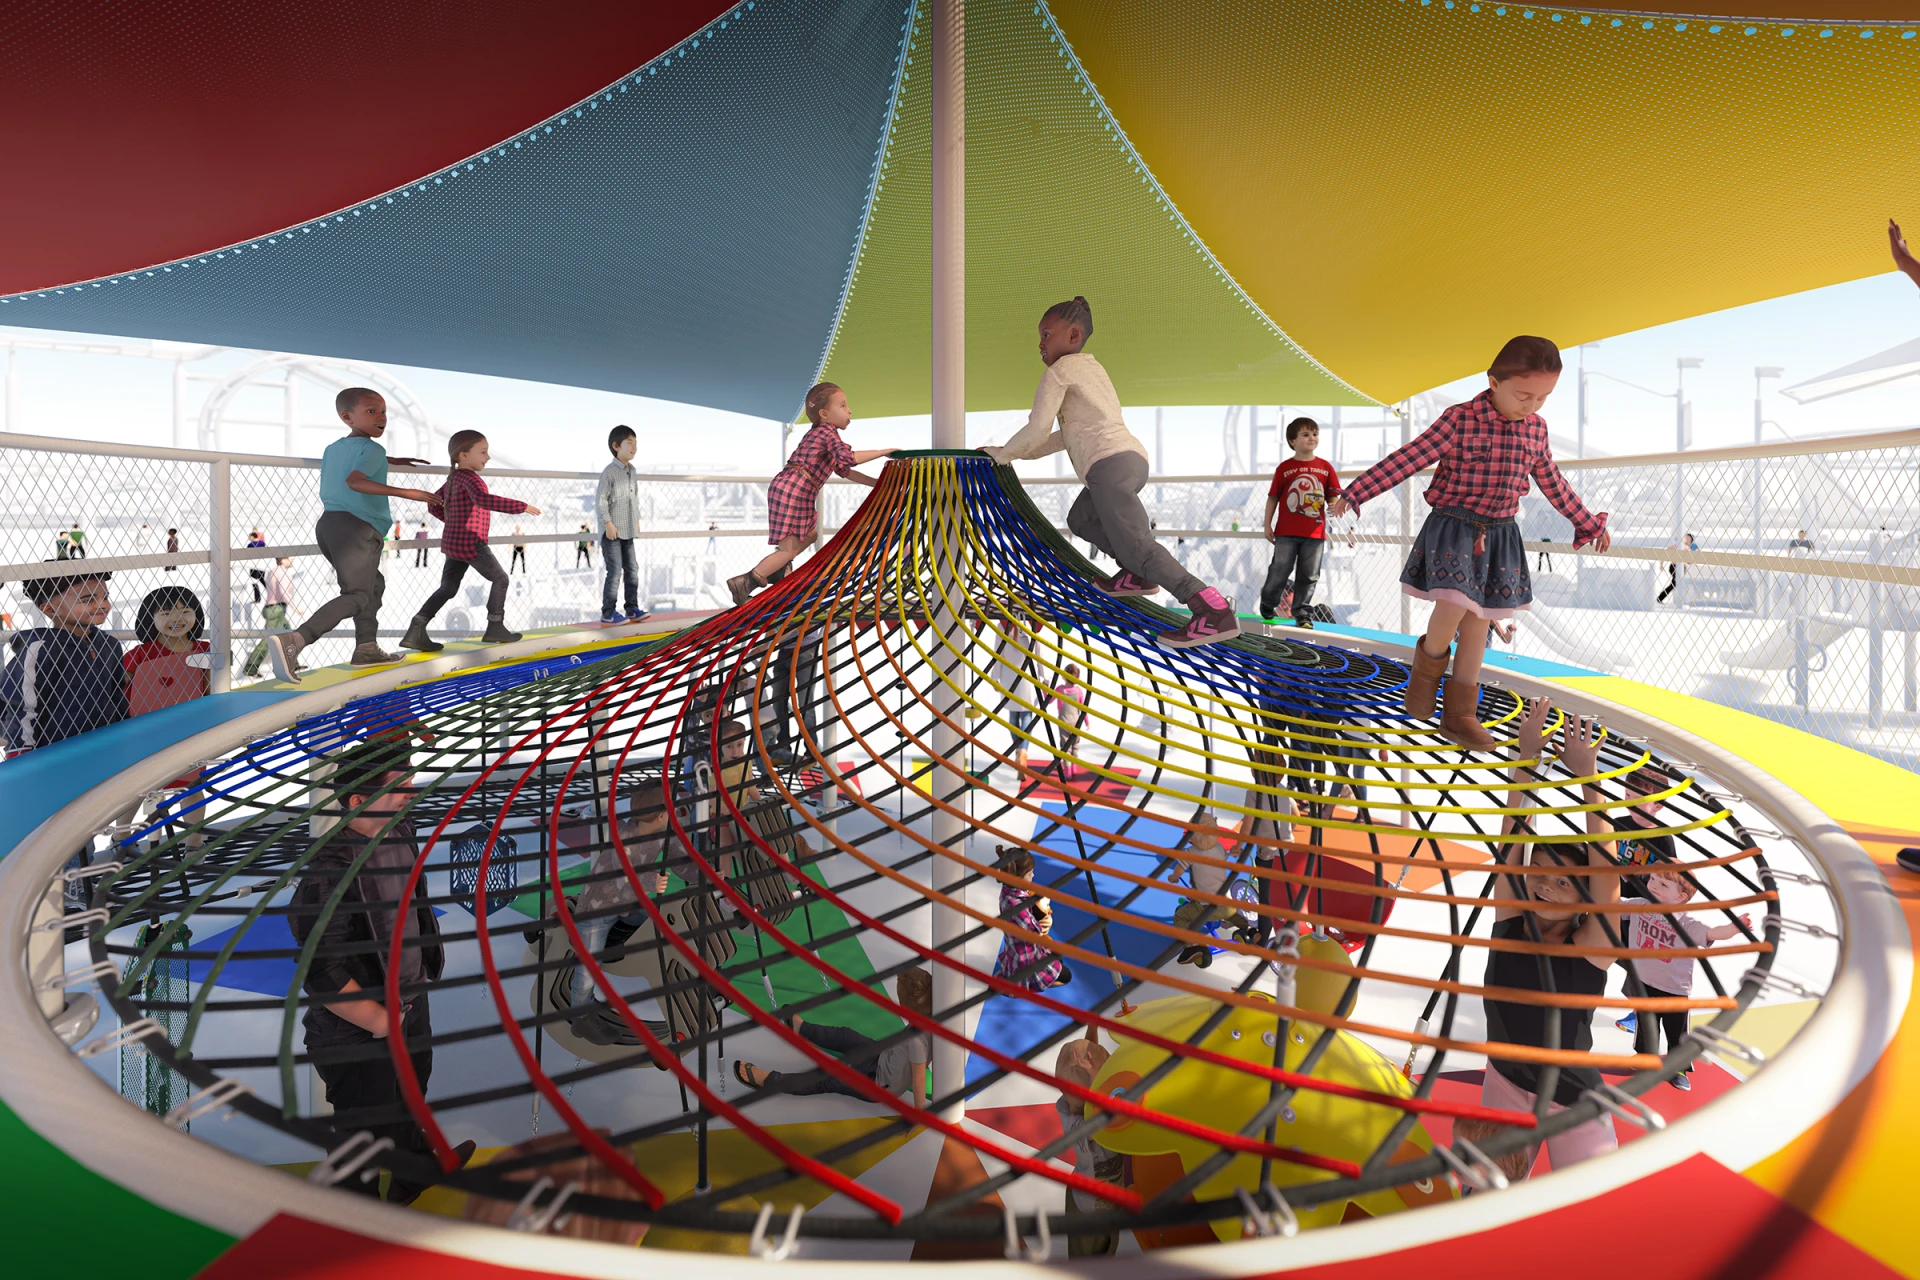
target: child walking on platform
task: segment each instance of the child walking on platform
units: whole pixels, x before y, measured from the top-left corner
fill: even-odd
[[[441,608],[454,596],[469,566],[475,569],[492,584],[487,603],[487,627],[482,639],[484,643],[512,643],[522,637],[504,626],[504,612],[510,579],[488,546],[490,512],[539,515],[540,510],[521,501],[491,494],[480,473],[491,459],[487,439],[480,431],[466,430],[456,432],[447,443],[451,464],[448,480],[437,493],[443,503],[445,527],[441,545],[445,558],[441,583],[412,619],[400,646],[424,652],[437,652],[445,646],[429,637],[426,629]]]
[[[1551,453],[1547,425],[1537,412],[1555,388],[1562,366],[1559,349],[1546,338],[1522,336],[1509,340],[1488,370],[1488,389],[1469,402],[1450,407],[1418,437],[1389,454],[1352,483],[1329,508],[1336,517],[1347,515],[1432,464],[1436,471],[1424,498],[1432,510],[1415,539],[1401,576],[1404,593],[1434,603],[1426,633],[1416,646],[1402,702],[1410,718],[1431,720],[1451,644],[1455,644],[1452,676],[1446,681],[1440,732],[1455,745],[1485,752],[1497,744],[1478,719],[1479,678],[1490,621],[1506,620],[1530,606],[1532,596],[1525,552],[1514,515],[1531,479],[1573,526],[1575,548],[1591,542],[1604,554],[1610,544],[1605,513],[1591,514],[1560,473]]]
[[[1028,423],[1003,445],[983,449],[997,464],[1044,456],[1064,449],[1086,487],[1072,505],[1067,522],[1071,531],[1116,560],[1120,571],[1093,584],[1111,596],[1153,596],[1164,587],[1188,606],[1192,616],[1182,628],[1156,637],[1163,647],[1188,648],[1238,636],[1239,626],[1228,599],[1184,569],[1156,540],[1139,494],[1149,477],[1148,452],[1125,426],[1118,394],[1098,358],[1081,350],[1094,332],[1090,306],[1083,296],[1049,307],[1039,322],[1039,352],[1045,367]]]
[[[349,617],[353,620],[356,643],[349,662],[356,667],[396,663],[400,656],[381,650],[377,642],[378,612],[384,596],[385,579],[379,568],[386,535],[393,522],[388,498],[396,497],[434,504],[439,499],[425,490],[387,485],[389,462],[412,466],[431,465],[420,459],[390,458],[378,442],[388,425],[385,398],[367,387],[349,387],[336,394],[335,408],[350,434],[330,444],[323,454],[318,488],[324,509],[315,527],[315,540],[337,576],[341,594],[314,610],[298,629],[268,636],[269,654],[276,676],[287,682],[299,682],[298,654]],[[176,531],[169,529],[168,551],[178,551]]]
[[[776,548],[746,573],[729,578],[727,585],[736,606],[780,575],[814,537],[818,526],[818,496],[830,473],[872,488],[877,481],[853,469],[858,465],[889,455],[893,448],[854,450],[840,437],[852,420],[845,392],[835,384],[822,382],[810,389],[805,399],[805,413],[812,426],[768,488],[769,541]]]

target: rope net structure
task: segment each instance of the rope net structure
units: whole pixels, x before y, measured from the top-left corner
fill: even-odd
[[[1590,778],[1572,776],[1550,751],[1516,760],[1517,695],[1489,684],[1480,707],[1503,752],[1471,756],[1401,713],[1402,664],[1337,647],[1259,636],[1178,652],[1153,643],[1174,615],[1092,587],[1097,570],[1036,515],[1015,477],[978,454],[896,455],[860,513],[803,567],[744,605],[667,639],[506,665],[371,696],[254,741],[145,801],[93,883],[91,953],[120,976],[108,991],[121,1024],[163,1023],[139,1045],[295,1151],[330,1153],[314,1177],[357,1190],[363,1173],[464,1194],[467,1217],[571,1219],[607,1233],[747,1232],[798,1205],[802,1235],[937,1240],[1012,1235],[993,1197],[1023,1176],[1065,1186],[1053,1234],[1196,1229],[1208,1240],[1416,1207],[1499,1182],[1496,1163],[1594,1117],[1645,1115],[1637,1098],[1715,1045],[1769,977],[1782,919],[1766,857],[1723,798],[1674,768],[1651,796],[1626,783],[1655,760],[1643,744],[1609,735]],[[1540,875],[1564,876],[1580,894],[1637,870],[1624,844],[1587,861],[1590,814],[1623,821],[1636,804],[1699,892],[1687,910],[1736,927],[1722,946],[1692,948],[1707,988],[1685,997],[1555,991],[1550,960],[1568,955],[1626,960],[1624,923],[1658,905],[1603,905],[1608,948],[1543,942],[1534,916],[1522,936],[1490,937],[1489,921]],[[1665,1054],[1559,1048],[1561,1018],[1543,1016],[1544,1044],[1488,1043],[1480,1006],[1491,995],[1517,1008],[1688,1012],[1697,1030]],[[864,1172],[921,1126],[979,1154],[988,1173],[915,1204]],[[1538,1070],[1541,1100],[1528,1111],[1435,1092],[1446,1073],[1490,1055]],[[1060,1135],[1029,1146],[957,1117],[967,1101],[1063,1099]],[[343,1118],[314,1077],[386,1063],[396,1088]],[[403,1035],[315,1035],[316,1014],[405,1006]],[[1478,975],[1499,951],[1538,958],[1539,988],[1488,988]],[[875,1080],[896,1046],[913,1062],[933,1062],[930,1095]],[[865,1121],[808,1127],[820,1088],[836,1088]],[[843,1059],[794,1029],[794,1017],[865,1036]],[[1062,1047],[1092,1038],[1108,1056],[1085,1072],[1063,1069]],[[508,1149],[462,1168],[455,1148],[468,1133]],[[640,827],[654,787],[667,799],[663,834]],[[1549,1110],[1559,1079],[1591,1079],[1571,1106]],[[911,971],[931,976],[932,1004],[902,998]],[[763,1083],[747,1056],[801,1065]],[[1086,1139],[1096,1172],[1071,1163]]]

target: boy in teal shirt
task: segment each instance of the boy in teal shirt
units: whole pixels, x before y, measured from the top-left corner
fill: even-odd
[[[328,447],[322,457],[320,492],[324,510],[315,527],[316,542],[336,573],[341,593],[314,611],[298,630],[272,634],[266,640],[277,677],[294,683],[300,679],[295,663],[299,652],[349,617],[353,617],[357,643],[350,660],[353,666],[373,666],[398,662],[401,655],[382,651],[377,642],[377,617],[386,582],[379,568],[385,535],[393,521],[388,499],[396,496],[437,505],[439,498],[431,491],[386,485],[389,460],[378,440],[386,428],[387,409],[383,396],[369,388],[352,387],[338,393],[335,409],[351,433]],[[392,459],[403,465],[430,466],[424,459]]]

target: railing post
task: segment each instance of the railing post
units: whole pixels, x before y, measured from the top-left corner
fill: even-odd
[[[210,558],[206,638],[209,644],[209,692],[224,693],[231,689],[231,530],[230,525],[231,461],[223,456],[211,463],[208,541]]]

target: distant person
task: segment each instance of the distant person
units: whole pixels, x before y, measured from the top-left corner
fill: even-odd
[[[99,629],[110,615],[109,573],[78,573],[26,579],[21,590],[50,625],[17,631],[8,643],[9,661],[0,676],[0,744],[8,756],[45,746],[127,717],[126,685],[121,644]]]
[[[388,498],[397,497],[436,505],[441,500],[428,490],[387,485],[389,458],[378,442],[387,427],[387,406],[383,396],[367,387],[351,387],[338,392],[334,407],[349,433],[328,446],[323,455],[319,486],[323,509],[314,529],[317,543],[336,574],[341,593],[314,611],[299,629],[269,636],[269,655],[279,679],[296,682],[301,678],[296,664],[300,651],[351,617],[357,641],[349,662],[356,667],[397,663],[400,655],[381,650],[377,642],[378,614],[386,583],[379,566],[384,531],[394,524]],[[405,458],[392,460],[410,466],[429,466],[421,459]]]
[[[1656,597],[1656,603],[1663,603],[1676,591],[1681,570],[1679,562],[1669,562],[1669,581]],[[1698,547],[1693,534],[1686,533],[1681,549],[1689,553],[1698,551]],[[1668,544],[1668,549],[1674,549],[1673,544]]]
[[[1537,571],[1549,573],[1552,569],[1552,559],[1550,551],[1551,537],[1543,537],[1539,540],[1542,548],[1537,555]]]
[[[77,520],[67,535],[70,546],[70,559],[85,559],[87,555],[85,548],[85,534]]]
[[[288,630],[290,624],[289,613],[292,589],[292,558],[280,556],[266,573],[263,613],[265,629],[271,632]],[[254,647],[245,663],[244,674],[249,677],[257,677],[268,652],[268,642],[263,638]]]
[[[411,620],[400,647],[435,653],[445,646],[429,637],[427,629],[441,608],[455,595],[468,568],[473,568],[492,584],[486,604],[487,626],[481,642],[491,644],[514,643],[523,637],[507,629],[503,620],[510,579],[488,546],[490,512],[541,514],[539,509],[517,499],[492,494],[479,474],[491,460],[488,440],[476,430],[461,430],[449,438],[448,451],[451,462],[448,479],[439,491],[445,523],[441,546],[445,559],[440,586],[431,594]]]
[[[1326,546],[1326,511],[1328,501],[1341,491],[1336,470],[1328,463],[1315,456],[1319,439],[1318,423],[1310,417],[1297,417],[1285,426],[1285,439],[1295,452],[1275,469],[1263,517],[1263,529],[1274,551],[1260,595],[1259,611],[1263,621],[1272,622],[1283,592],[1292,578],[1292,616],[1296,626],[1312,629],[1311,605]]]
[[[1799,529],[1795,538],[1788,541],[1786,548],[1789,553],[1797,551],[1811,555],[1815,548],[1805,529]]]
[[[140,525],[138,548],[142,554],[149,554],[154,551],[155,541],[150,525],[144,522]]]
[[[604,575],[601,622],[614,623],[624,620],[616,610],[616,589],[624,581],[625,622],[640,622],[649,615],[639,605],[637,560],[634,547],[639,503],[639,486],[632,460],[637,451],[637,435],[630,426],[618,425],[609,432],[608,446],[613,459],[603,469],[596,488],[595,508],[601,527],[602,562]]]
[[[251,581],[252,602],[257,605],[261,603],[266,576],[266,570],[258,567],[248,569],[248,576]],[[264,548],[266,544],[263,532],[256,527],[250,533],[246,545],[248,549]]]
[[[1081,732],[1086,722],[1089,691],[1081,682],[1081,670],[1077,664],[1069,663],[1065,669],[1062,683],[1053,690],[1057,715],[1061,722],[1058,757],[1063,773],[1067,767],[1067,761],[1077,754]]]
[[[403,522],[397,519],[393,523],[391,531],[387,536],[388,545],[392,548],[393,555],[396,560],[401,558],[404,552],[403,543]]]
[[[54,560],[59,561],[66,561],[72,558],[73,550],[69,532],[63,528],[56,531]]]
[[[415,567],[424,567],[428,564],[429,546],[431,538],[429,527],[424,521],[419,524],[414,536],[415,548]]]
[[[1093,581],[1097,589],[1111,596],[1153,596],[1164,588],[1188,606],[1191,615],[1183,627],[1157,635],[1156,642],[1164,647],[1187,648],[1228,639],[1241,633],[1229,600],[1181,566],[1155,539],[1139,494],[1149,478],[1148,451],[1126,428],[1117,391],[1097,357],[1082,350],[1093,334],[1091,307],[1083,296],[1050,306],[1038,323],[1040,357],[1045,367],[1027,423],[1004,445],[983,450],[999,464],[1065,451],[1085,486],[1068,513],[1070,530],[1119,562],[1117,574]]]
[[[514,528],[514,539],[511,552],[509,572],[516,568],[523,571],[527,569],[526,546],[521,526],[516,524]]]
[[[169,527],[166,535],[165,550],[170,555],[179,553],[179,540],[177,528]],[[165,567],[165,571],[169,573],[177,572],[177,566],[170,563]]]
[[[576,559],[573,569],[578,570],[583,564],[590,569],[592,565],[591,552],[592,531],[590,525],[583,523],[579,530],[580,537],[576,541]]]

